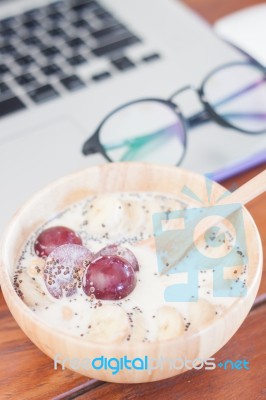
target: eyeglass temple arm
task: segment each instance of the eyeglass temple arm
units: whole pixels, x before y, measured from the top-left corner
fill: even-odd
[[[164,133],[168,133],[170,129],[175,127],[177,125],[174,124],[151,134],[148,134],[136,137],[137,138],[128,139],[107,144],[103,145],[105,151],[115,150],[123,147],[128,146],[130,152],[134,150],[134,152],[141,147],[147,143],[155,139],[159,136]],[[188,123],[191,128],[195,127],[210,121],[210,117],[207,111],[203,111],[194,115],[188,119]],[[221,115],[224,117],[230,118],[261,119],[266,119],[266,113],[238,113],[225,113]],[[90,139],[84,143],[82,151],[84,155],[95,154],[101,150],[97,146],[93,145]]]
[[[153,133],[144,135],[139,137],[130,139],[127,144],[128,145],[129,145],[128,151],[122,156],[121,161],[125,161],[133,158],[130,158],[135,155],[144,146],[148,143],[149,144],[154,140],[158,138],[162,138],[162,135],[168,134],[166,135],[172,134],[172,133],[171,129],[176,127],[176,123],[175,123],[160,130]]]
[[[166,130],[165,128],[162,130],[160,130],[151,135],[145,135],[119,142],[111,144],[104,145],[105,150],[110,150],[123,147],[127,145],[133,147],[131,146],[136,146],[138,141],[140,146],[144,144],[143,142],[141,145],[141,141],[146,139],[147,141],[151,140]],[[221,100],[213,106],[216,107],[225,104],[233,99],[238,97],[247,92],[255,88],[261,84],[266,81],[266,77],[262,78],[264,79],[259,80],[237,92]],[[208,110],[204,110],[200,112],[195,114],[187,119],[188,124],[192,128],[200,125],[210,121],[211,119]],[[85,142],[83,146],[82,151],[84,155],[92,154],[96,153],[100,151],[98,143],[96,144],[93,136]],[[262,113],[228,113],[221,116],[235,118],[247,118],[262,119],[266,118],[266,114]]]
[[[135,155],[146,142],[147,144],[147,141],[146,141],[139,144],[131,145],[125,154],[121,157],[120,161],[123,161],[132,160],[132,159]],[[150,140],[151,139],[147,140],[150,141]]]
[[[147,134],[140,136],[114,142],[102,145],[106,151],[118,149],[127,146],[131,149],[136,149],[141,147],[150,141],[155,139],[165,132],[166,132],[174,126],[173,124],[172,126],[166,127],[155,132],[151,134]],[[92,154],[96,153],[101,150],[96,142],[95,144],[94,135],[85,142],[83,146],[82,151],[84,155]]]
[[[226,113],[220,114],[222,117],[227,118],[245,119],[266,120],[266,113],[236,113],[238,112],[230,113]],[[210,122],[211,118],[208,112],[204,110],[188,118],[188,123],[191,129],[192,128],[201,125],[205,123]]]
[[[127,146],[130,147],[136,147],[141,146],[154,139],[164,133],[168,129],[172,127],[173,126],[171,126],[159,130],[153,133],[146,134],[141,136],[130,138],[123,140],[115,142],[104,144],[103,147],[107,150],[114,150],[123,147]]]
[[[99,142],[98,143],[97,134],[98,133],[97,131],[83,143],[82,149],[82,153],[85,155],[95,154],[101,152],[101,146]]]
[[[237,92],[225,98],[214,104],[214,107],[218,107],[229,102],[234,99],[261,85],[261,84],[265,82],[266,78],[265,76],[264,78],[257,81]],[[204,110],[188,118],[188,123],[190,127],[194,127],[205,123],[210,121],[210,116],[208,112],[209,111]],[[265,117],[265,114],[253,114],[251,113],[242,114],[232,113],[232,115],[228,113],[227,116],[236,117],[241,117],[241,115],[245,115],[248,117],[249,115],[254,118],[258,115],[258,118],[261,118],[261,116]]]
[[[150,142],[155,139],[163,133],[169,133],[170,129],[176,126],[176,124],[174,124],[153,134],[145,135],[119,142],[119,143],[107,145],[104,146],[105,150],[117,149],[125,146],[129,147],[127,152],[123,155],[120,161],[126,161],[131,159],[145,144]],[[227,113],[222,116],[240,118],[250,118],[261,119],[261,118],[266,120],[266,114],[258,113],[251,113],[247,114],[239,113]],[[208,120],[202,119],[201,123],[207,122],[209,119]]]

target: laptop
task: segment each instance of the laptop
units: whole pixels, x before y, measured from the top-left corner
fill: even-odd
[[[187,84],[198,85],[209,71],[223,63],[244,59],[241,54],[217,38],[205,21],[177,0],[19,0],[0,0],[0,174],[1,196],[0,234],[8,220],[20,205],[35,192],[50,182],[64,175],[94,164],[106,162],[101,155],[97,154],[86,157],[82,155],[81,148],[86,138],[91,135],[104,116],[117,106],[138,97],[168,97],[177,89]],[[230,175],[229,165],[262,150],[262,140],[225,129],[211,123],[189,132],[189,148],[183,166],[202,173],[225,170],[225,175]],[[189,93],[190,98],[180,98],[180,104],[188,114],[200,107],[194,95]]]

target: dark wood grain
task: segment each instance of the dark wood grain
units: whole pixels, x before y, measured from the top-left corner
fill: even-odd
[[[218,19],[222,17],[231,13],[239,10],[256,4],[265,3],[265,0],[184,0],[183,2],[189,6],[196,11],[208,21],[211,23],[213,23]]]
[[[263,249],[265,255],[266,251],[266,193],[265,193],[245,206],[249,211],[253,218],[256,224],[259,231],[262,242]],[[230,190],[234,190],[249,180],[257,174],[265,169],[266,165],[262,165],[249,171],[239,176],[235,177],[223,182],[223,185]],[[263,274],[259,290],[258,295],[262,295],[266,293],[266,262],[264,258]]]
[[[84,392],[94,393],[100,390],[98,399],[105,394],[100,391],[105,390],[106,383],[103,388],[99,387],[91,392],[91,388],[101,384],[69,371],[54,371],[52,361],[38,350],[27,338],[17,325],[7,308],[1,293],[0,296],[0,371],[8,371],[8,373],[0,373],[0,399],[11,399],[18,398],[22,400],[46,398],[55,398],[59,400],[74,398]],[[242,343],[246,326],[253,328],[247,332],[246,339],[250,338],[251,330],[258,333],[263,332],[262,337],[252,336],[261,346],[260,351],[265,351],[265,343],[266,283],[265,269],[258,297],[260,305],[257,309],[255,319],[245,323],[241,329],[241,339],[231,339],[226,347],[227,357],[238,357],[247,347],[247,343],[242,348]],[[266,247],[265,195],[253,201],[248,207],[258,226],[263,239],[264,251]],[[183,390],[188,390],[192,385],[187,381],[193,378],[193,387],[198,381],[198,373],[193,372],[188,380],[188,374],[173,379],[150,385],[151,394],[153,386],[157,388],[168,388],[169,393],[173,392],[172,397],[176,393],[175,380],[177,379],[178,387],[181,381],[188,388]],[[224,183],[227,188],[235,188],[250,179],[262,170],[262,166],[242,175],[231,179]],[[108,385],[108,390],[113,399],[123,399],[128,397],[115,397],[124,394],[126,386],[123,386],[123,392],[119,391],[119,385]],[[203,377],[207,385],[212,385],[212,376],[210,372]],[[245,375],[238,373],[237,377],[241,382],[241,387],[246,385]],[[134,390],[139,390],[137,386],[131,387],[128,399],[134,398]],[[228,372],[219,371],[225,380]],[[252,311],[248,319],[249,320],[256,311]],[[203,371],[199,373],[201,382]],[[256,350],[253,355],[256,359]],[[221,354],[225,354],[223,348]],[[260,381],[257,386],[260,387]]]
[[[266,369],[265,359],[266,355],[265,336],[266,338],[266,321],[265,317],[266,309],[266,304],[252,311],[239,330],[230,341],[214,356],[216,363],[223,362],[230,360],[234,361],[246,359],[249,363],[250,370],[233,370],[229,369],[225,370],[218,367],[212,371],[198,370],[200,371],[192,370],[176,377],[159,382],[153,383],[135,385],[115,384],[105,384],[83,395],[77,397],[78,400],[83,400],[87,399],[94,400],[128,400],[140,398],[142,400],[158,399],[177,400],[199,400],[197,399],[228,400],[262,400],[266,398],[266,387],[265,383]]]
[[[22,399],[20,400],[41,399],[50,399],[61,393],[88,383],[88,379],[78,374],[73,373],[68,370],[55,372],[53,369],[53,362],[31,343],[18,326],[8,310],[2,295],[0,292],[0,399],[5,400]]]

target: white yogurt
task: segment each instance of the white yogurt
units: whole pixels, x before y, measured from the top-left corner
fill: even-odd
[[[233,297],[221,298],[213,297],[212,286],[213,270],[199,271],[199,302],[165,302],[164,291],[167,286],[177,283],[187,283],[187,276],[185,272],[174,274],[159,275],[151,214],[156,212],[180,210],[187,206],[178,199],[160,193],[117,193],[93,196],[75,204],[54,217],[32,234],[25,246],[19,259],[15,274],[15,290],[37,316],[55,328],[84,339],[109,342],[118,341],[148,341],[163,340],[178,336],[189,330],[196,330],[220,317],[237,299]],[[46,289],[42,273],[44,261],[36,256],[33,247],[36,238],[42,230],[56,225],[63,225],[73,230],[81,236],[84,245],[94,253],[109,244],[118,243],[132,251],[139,262],[140,270],[136,272],[137,284],[131,294],[120,300],[91,300],[80,287],[75,295],[58,299],[53,298]],[[246,279],[246,268],[235,267],[227,272],[228,277],[236,279]]]

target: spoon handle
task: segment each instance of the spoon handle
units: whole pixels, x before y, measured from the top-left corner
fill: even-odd
[[[254,199],[265,192],[266,190],[266,169],[260,173],[240,187],[233,192],[222,200],[219,204],[241,203],[243,205]]]

